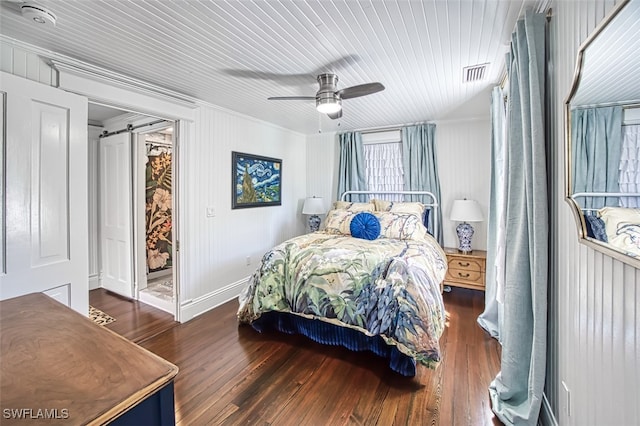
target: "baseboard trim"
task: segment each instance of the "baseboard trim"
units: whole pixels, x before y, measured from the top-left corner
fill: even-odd
[[[543,393],[542,403],[540,412],[540,416],[538,424],[544,426],[558,426],[558,422],[551,408],[548,400],[546,394]]]
[[[95,274],[89,276],[89,290],[92,290],[100,288],[99,274]]]
[[[180,322],[184,323],[212,309],[237,297],[248,281],[250,277],[246,277],[240,280],[213,291],[197,298],[183,302],[180,308]]]
[[[165,300],[150,294],[144,291],[140,291],[138,295],[138,300],[149,305],[169,313],[175,317],[175,312],[174,314],[175,306],[175,301]]]

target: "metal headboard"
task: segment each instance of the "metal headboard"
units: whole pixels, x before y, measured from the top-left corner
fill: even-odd
[[[436,197],[432,192],[426,191],[417,191],[412,191],[346,191],[340,196],[341,201],[346,201],[347,196],[356,195],[375,195],[379,196],[392,195],[412,195],[425,196],[429,197],[432,201],[428,203],[422,203],[426,208],[430,209],[431,213],[429,216],[433,221],[433,227],[432,234],[437,236],[439,227],[438,216],[436,212],[439,207],[439,204]]]
[[[574,201],[578,198],[601,197],[609,197],[613,198],[628,197],[628,198],[635,197],[640,197],[640,193],[631,193],[609,192],[579,192],[571,195],[571,197]],[[577,205],[581,207],[579,208],[584,211],[597,211],[601,208],[584,208],[576,201]]]

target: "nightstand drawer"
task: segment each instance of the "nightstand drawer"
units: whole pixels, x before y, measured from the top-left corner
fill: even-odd
[[[467,258],[463,258],[452,256],[449,260],[448,265],[449,269],[456,269],[463,270],[468,272],[473,271],[481,272],[483,270],[482,266],[482,262],[474,259]]]
[[[486,255],[486,251],[477,250],[467,253],[463,253],[454,248],[444,248],[448,262],[448,269],[442,285],[454,286],[484,291],[485,287]]]
[[[447,275],[444,281],[462,281],[474,283],[481,285],[483,284],[483,275],[480,270],[464,269],[455,269],[451,268],[447,270]]]

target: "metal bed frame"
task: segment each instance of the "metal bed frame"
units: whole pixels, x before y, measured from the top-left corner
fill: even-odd
[[[624,197],[628,198],[635,197],[640,197],[640,193],[627,193],[615,192],[611,193],[603,192],[578,192],[580,193],[575,193],[570,196],[576,203],[580,208],[583,212],[593,211],[597,211],[601,208],[590,208],[582,207],[576,199],[578,198],[599,197],[604,197],[617,198]]]
[[[438,217],[435,213],[439,207],[439,204],[434,194],[428,191],[418,191],[412,190],[414,191],[346,191],[340,196],[341,201],[347,201],[347,197],[353,195],[376,195],[380,196],[391,195],[425,196],[429,197],[432,201],[428,203],[421,203],[431,211],[430,217],[433,221],[433,227],[432,234],[437,235],[440,224],[438,222]]]

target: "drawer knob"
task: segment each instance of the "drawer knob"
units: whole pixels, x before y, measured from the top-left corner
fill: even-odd
[[[471,275],[468,273],[464,273],[464,274],[460,272],[458,272],[459,277],[463,278],[467,278]]]
[[[462,267],[466,267],[470,266],[470,263],[468,262],[463,263],[459,261],[458,260],[458,265]]]

